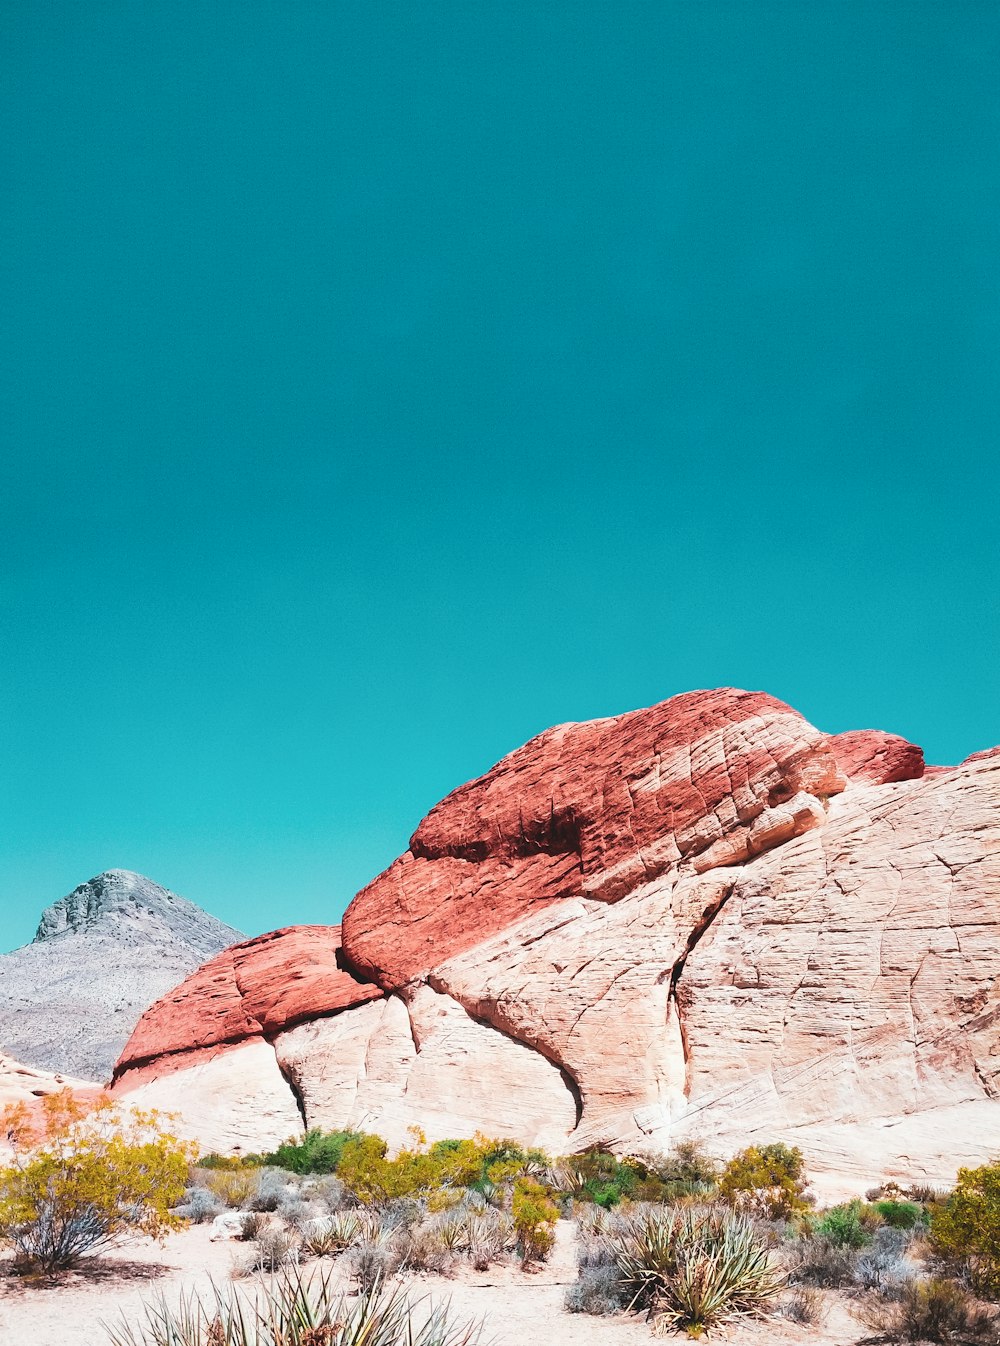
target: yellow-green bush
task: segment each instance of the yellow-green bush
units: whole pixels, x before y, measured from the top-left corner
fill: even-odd
[[[975,1288],[993,1295],[1000,1293],[1000,1162],[973,1169],[959,1169],[956,1188],[944,1204],[931,1209],[931,1238],[936,1248],[946,1256],[967,1263]]]
[[[738,1210],[767,1219],[789,1219],[805,1213],[810,1207],[802,1153],[798,1148],[791,1148],[779,1142],[762,1147],[752,1146],[734,1156],[726,1166],[718,1182],[719,1194]]]
[[[552,1200],[548,1188],[529,1178],[522,1177],[515,1180],[512,1204],[515,1231],[522,1251],[523,1263],[546,1258],[553,1245],[555,1236],[555,1227],[559,1214],[558,1208]]]
[[[14,1150],[13,1164],[0,1170],[0,1238],[13,1246],[17,1263],[26,1269],[50,1273],[73,1265],[86,1254],[107,1246],[128,1231],[158,1237],[181,1222],[169,1212],[183,1196],[193,1149],[164,1130],[157,1114],[123,1109],[106,1096],[87,1109],[67,1090],[43,1099],[41,1124],[34,1125],[23,1105],[7,1109],[0,1123]]]
[[[260,1181],[260,1169],[254,1166],[235,1165],[230,1167],[209,1169],[198,1175],[202,1183],[226,1205],[231,1208],[240,1208],[257,1192]]]
[[[387,1158],[387,1145],[380,1137],[361,1134],[344,1145],[336,1171],[341,1181],[363,1204],[376,1205],[397,1198],[433,1193],[442,1189],[498,1187],[524,1173],[529,1168],[547,1160],[539,1151],[525,1151],[513,1142],[493,1139],[478,1133],[473,1139],[439,1141],[427,1148],[425,1139],[420,1131],[414,1131],[414,1147],[400,1151],[393,1159]]]

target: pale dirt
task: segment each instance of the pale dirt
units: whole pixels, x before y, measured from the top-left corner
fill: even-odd
[[[132,1242],[113,1253],[95,1259],[89,1270],[72,1273],[55,1284],[31,1284],[7,1274],[9,1263],[0,1261],[0,1346],[108,1346],[101,1320],[116,1322],[123,1314],[134,1323],[142,1317],[142,1303],[160,1294],[175,1304],[181,1291],[211,1295],[212,1280],[225,1290],[232,1286],[232,1266],[248,1253],[240,1242],[210,1242],[208,1225],[192,1227],[169,1236],[162,1246],[143,1239]],[[656,1340],[645,1321],[627,1316],[602,1318],[567,1313],[564,1306],[565,1293],[576,1277],[574,1230],[570,1224],[561,1221],[551,1262],[529,1274],[511,1266],[480,1273],[468,1269],[453,1277],[425,1275],[407,1277],[406,1283],[415,1297],[429,1296],[436,1302],[450,1300],[456,1318],[484,1320],[483,1346],[650,1346]],[[737,1346],[853,1346],[868,1334],[850,1314],[844,1301],[831,1295],[826,1320],[821,1327],[802,1327],[778,1318],[736,1325],[712,1334],[709,1340]],[[334,1265],[324,1259],[311,1264],[325,1269]],[[252,1291],[253,1281],[242,1280],[237,1283]],[[669,1337],[680,1344],[688,1337]]]

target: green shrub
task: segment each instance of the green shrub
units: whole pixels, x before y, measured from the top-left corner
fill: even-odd
[[[973,1283],[977,1288],[990,1294],[1000,1293],[1000,1162],[974,1169],[964,1168],[959,1170],[956,1188],[943,1206],[934,1208],[931,1213],[931,1237],[936,1248],[947,1257],[960,1261],[968,1266]]]
[[[345,1147],[349,1142],[361,1139],[361,1133],[350,1131],[325,1132],[319,1129],[309,1129],[301,1139],[293,1139],[280,1146],[272,1153],[262,1157],[262,1163],[287,1170],[300,1175],[309,1174],[330,1174],[336,1172]]]
[[[904,1229],[912,1229],[922,1222],[923,1216],[923,1211],[920,1205],[912,1201],[900,1200],[882,1200],[874,1203],[874,1208],[885,1224],[893,1228]]]
[[[830,1208],[816,1224],[816,1233],[837,1247],[862,1248],[870,1242],[871,1236],[862,1223],[862,1204],[859,1199],[851,1202]]]
[[[736,1155],[726,1166],[718,1182],[719,1192],[736,1210],[767,1219],[790,1219],[807,1211],[812,1203],[808,1195],[802,1152],[798,1149],[777,1143],[761,1147],[753,1146]]]
[[[675,1202],[691,1196],[705,1196],[713,1189],[717,1169],[694,1142],[681,1142],[671,1154],[661,1159],[626,1156],[620,1158],[605,1150],[594,1148],[566,1160],[559,1166],[558,1183],[560,1189],[579,1201],[590,1202],[609,1210],[625,1199],[653,1203]]]

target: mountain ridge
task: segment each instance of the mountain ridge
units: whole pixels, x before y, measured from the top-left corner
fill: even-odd
[[[208,958],[245,936],[187,899],[132,871],[114,868],[95,876],[43,910],[33,941],[0,957],[0,1050],[31,1067],[97,1081],[109,1078],[114,1061],[145,1008]]]

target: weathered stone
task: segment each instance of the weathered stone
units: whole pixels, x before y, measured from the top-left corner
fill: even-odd
[[[831,736],[830,741],[841,769],[849,779],[873,783],[888,783],[920,778],[925,774],[924,754],[921,748],[896,735],[874,730],[847,732]]]
[[[230,947],[206,964],[145,1012],[123,1051],[115,1070],[115,1079],[149,1061],[165,1062],[190,1051],[261,1038],[270,1038],[289,1025],[381,997],[379,988],[365,983],[339,965],[340,931],[337,926],[297,926],[285,928]]]
[[[823,822],[826,799],[845,788],[830,741],[789,707],[765,694],[722,689],[681,695],[648,710],[550,730],[508,756],[483,777],[453,792],[417,827],[408,852],[355,898],[342,921],[345,952],[352,965],[386,988],[401,986],[525,916],[558,901],[582,896],[614,903],[641,885],[680,868],[701,870],[739,863]]]
[[[948,1183],[958,1162],[982,1162],[1000,1148],[1000,752],[978,753],[957,768],[924,768],[921,750],[896,736],[867,731],[828,738],[768,696],[724,691],[679,697],[649,711],[549,731],[443,801],[417,829],[408,852],[360,894],[345,916],[343,952],[335,928],[280,932],[216,959],[148,1014],[118,1071],[121,1092],[184,1075],[169,1087],[185,1112],[202,1106],[201,1128],[218,1140],[218,1117],[205,1098],[239,1098],[237,1073],[217,1084],[227,1059],[254,1044],[282,1108],[297,1102],[309,1125],[373,1130],[400,1146],[415,1125],[433,1139],[485,1130],[566,1151],[598,1143],[624,1150],[662,1147],[692,1136],[725,1153],[757,1140],[799,1143],[823,1182],[863,1188],[885,1176]]]

